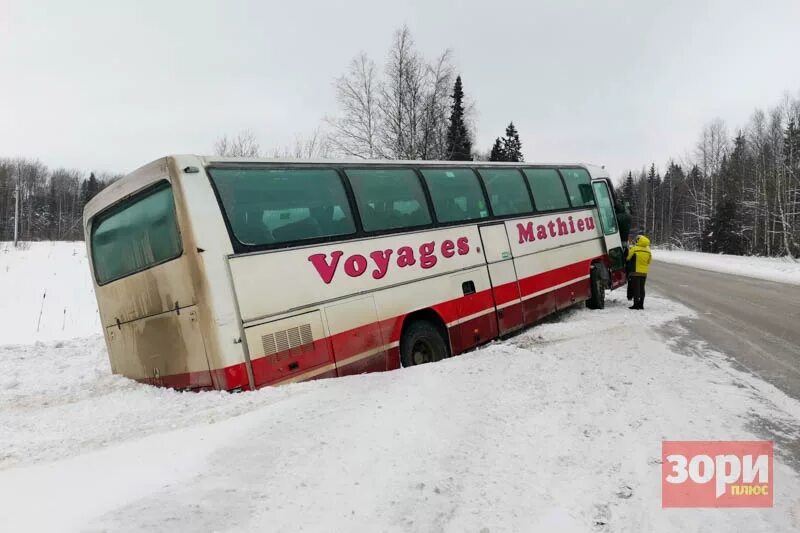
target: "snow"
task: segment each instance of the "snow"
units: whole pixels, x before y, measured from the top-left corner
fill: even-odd
[[[675,302],[651,295],[646,312],[629,311],[622,293],[613,292],[604,311],[572,310],[510,339],[440,363],[383,373],[295,384],[248,393],[184,393],[144,386],[110,374],[101,336],[0,346],[0,531],[32,530],[193,531],[231,530],[258,531],[721,531],[725,530],[784,531],[800,528],[800,478],[788,464],[786,445],[800,438],[800,403],[755,377],[736,370],[727,358],[688,336],[682,324],[692,313]],[[664,440],[776,439],[775,505],[774,509],[660,509],[660,446]],[[50,252],[68,257],[57,268],[79,273],[65,263],[82,261],[57,245]],[[94,303],[81,311],[92,314]]]
[[[678,264],[701,269],[755,278],[776,282],[800,285],[800,261],[789,257],[772,257],[738,256],[677,250],[669,250],[655,249],[653,253],[653,260],[668,263]]]
[[[14,249],[13,244],[8,242],[0,242],[0,344],[23,343],[35,340],[54,340],[85,336],[101,333],[100,324],[84,242],[57,243],[47,242],[24,243],[22,249]]]

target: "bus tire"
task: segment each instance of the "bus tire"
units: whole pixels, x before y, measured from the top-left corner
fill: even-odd
[[[441,360],[449,356],[449,350],[448,343],[440,328],[426,320],[417,320],[408,325],[403,334],[400,341],[400,355],[402,366],[407,367]]]
[[[605,278],[602,271],[603,267],[602,265],[596,263],[591,266],[590,275],[591,296],[587,302],[587,307],[591,309],[604,309],[605,305]]]

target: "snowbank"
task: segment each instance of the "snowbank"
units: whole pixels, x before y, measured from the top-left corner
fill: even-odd
[[[660,509],[660,448],[662,439],[750,439],[782,437],[775,445],[800,438],[798,403],[761,381],[733,369],[723,357],[686,338],[674,320],[689,313],[676,303],[652,296],[648,312],[632,312],[617,291],[604,311],[573,310],[511,339],[440,363],[391,372],[297,384],[234,395],[213,392],[192,394],[146,387],[108,374],[101,337],[0,348],[0,503],[0,530],[200,531],[238,529],[248,531],[737,531],[745,523],[749,531],[786,531],[800,526],[800,479],[776,456],[775,509],[700,510]],[[664,342],[660,328],[674,339]]]
[[[49,340],[73,338],[101,333],[100,323],[84,242],[43,242],[25,243],[23,248],[15,249],[12,243],[0,242],[0,344],[26,343],[38,340]]]
[[[683,265],[713,271],[785,283],[800,285],[800,261],[789,258],[782,258],[739,256],[686,251],[656,249],[653,253],[654,260],[663,262]]]

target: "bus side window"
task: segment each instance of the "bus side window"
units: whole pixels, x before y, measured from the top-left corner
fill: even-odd
[[[353,234],[355,226],[342,179],[335,170],[323,168],[305,169],[248,169],[210,168],[209,173],[217,189],[234,236],[242,244],[255,246],[286,243]]]
[[[532,212],[533,208],[527,188],[524,183],[522,174],[516,169],[480,169],[479,171],[487,191],[494,215],[499,216],[515,215]]]
[[[352,186],[364,230],[370,232],[429,225],[432,221],[422,187],[417,174],[411,169],[346,169],[346,174]]]
[[[569,194],[571,203],[573,207],[593,206],[595,202],[592,193],[591,184],[591,179],[587,171],[581,168],[563,168],[559,170],[563,178]]]
[[[564,185],[557,171],[551,168],[528,168],[523,170],[527,178],[533,194],[535,206],[538,211],[543,212],[570,208],[570,204],[564,189]]]
[[[443,223],[475,220],[489,217],[485,199],[476,175],[471,169],[422,169],[422,173],[428,186],[438,221]]]

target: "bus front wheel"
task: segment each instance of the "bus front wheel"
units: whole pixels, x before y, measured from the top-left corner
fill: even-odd
[[[400,346],[401,363],[405,367],[438,361],[449,356],[449,351],[447,342],[439,328],[427,321],[415,321],[408,326],[401,337]]]
[[[604,269],[603,265],[597,263],[592,265],[590,273],[590,280],[591,294],[586,306],[592,309],[604,309],[605,305],[605,288],[606,284],[603,269]]]

